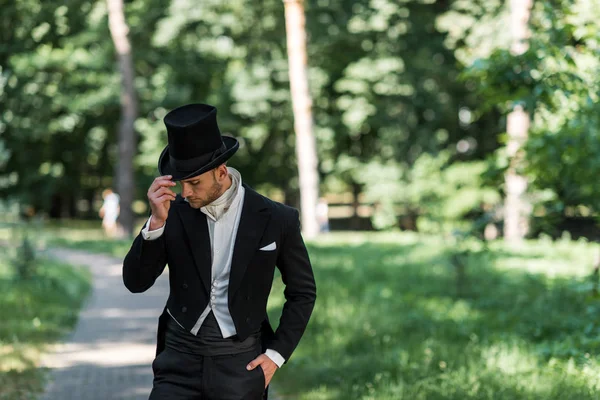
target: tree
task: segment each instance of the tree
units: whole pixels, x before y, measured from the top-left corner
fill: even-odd
[[[527,188],[527,178],[518,171],[524,160],[523,146],[527,140],[530,121],[529,114],[522,104],[515,104],[514,109],[507,115],[507,132],[508,138],[507,149],[510,162],[505,174],[505,190],[506,194],[504,208],[504,238],[509,241],[521,241],[528,232],[528,216],[530,209],[525,199]],[[526,52],[528,48],[527,40],[529,36],[528,23],[533,0],[510,0],[510,23],[513,41],[511,47],[512,55],[519,56]]]
[[[490,168],[486,174],[503,192],[508,189],[501,183],[511,168],[520,175],[525,174],[528,179],[520,184],[527,187],[528,199],[533,205],[532,221],[535,225],[529,233],[560,233],[558,225],[570,216],[586,217],[600,209],[600,203],[596,200],[597,186],[593,177],[598,174],[600,164],[596,163],[600,149],[596,144],[598,133],[594,116],[597,112],[600,63],[597,58],[598,46],[598,31],[593,24],[600,14],[600,3],[589,0],[559,0],[551,2],[535,2],[524,29],[532,31],[524,48],[511,49],[511,43],[515,42],[505,27],[510,25],[511,16],[509,3],[496,0],[483,3],[488,9],[473,5],[480,0],[452,3],[452,10],[447,16],[445,25],[452,43],[458,44],[455,52],[466,67],[461,75],[464,79],[475,83],[479,100],[478,114],[483,115],[493,109],[507,115],[517,106],[530,115],[517,114],[517,121],[509,118],[507,130],[513,132],[520,126],[527,143],[522,143],[500,136],[507,145],[500,148],[490,158]],[[461,30],[451,23],[457,20],[463,21]],[[530,127],[523,129],[524,125],[530,123]]]
[[[134,217],[131,206],[135,195],[133,161],[136,150],[136,141],[134,125],[138,110],[137,98],[134,85],[134,70],[131,51],[131,45],[128,38],[128,28],[125,18],[122,0],[107,0],[110,32],[116,49],[122,85],[121,92],[121,119],[118,134],[118,158],[116,172],[117,191],[121,198],[121,211],[119,219],[119,223],[126,234],[131,235],[133,231]]]
[[[18,0],[3,8],[0,41],[10,44],[0,49],[0,102],[4,111],[0,117],[0,131],[10,155],[0,172],[0,197],[17,199],[21,203],[53,218],[97,215],[92,205],[99,186],[110,184],[111,148],[114,142],[112,134],[119,105],[115,100],[118,89],[112,69],[108,66],[114,50],[102,38],[108,37],[108,27],[104,19],[106,3],[87,0],[70,1],[58,7],[53,2],[32,2]]]
[[[289,70],[291,93],[294,116],[294,125],[296,137],[296,149],[300,187],[303,232],[308,238],[316,235],[318,231],[318,225],[316,217],[316,208],[318,196],[318,182],[316,144],[315,138],[313,133],[312,104],[308,86],[305,17],[303,0],[284,0],[289,66]]]

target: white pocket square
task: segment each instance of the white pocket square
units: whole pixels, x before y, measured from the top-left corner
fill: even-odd
[[[276,249],[276,242],[273,242],[259,249],[261,251],[272,251]]]

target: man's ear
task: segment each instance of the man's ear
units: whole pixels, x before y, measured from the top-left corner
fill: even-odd
[[[227,177],[228,173],[227,168],[225,163],[223,164],[222,164],[218,167],[217,168],[217,173],[220,178],[220,179],[224,179]]]

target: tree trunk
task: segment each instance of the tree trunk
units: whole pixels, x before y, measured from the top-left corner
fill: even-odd
[[[110,32],[117,52],[118,61],[122,84],[121,95],[121,104],[122,112],[118,134],[118,161],[115,175],[116,181],[116,190],[120,197],[120,203],[119,230],[130,237],[133,231],[134,217],[131,205],[134,199],[135,191],[133,161],[136,149],[136,139],[134,125],[138,107],[134,84],[134,70],[131,51],[131,46],[127,35],[129,30],[125,18],[123,6],[123,0],[107,0]]]
[[[289,72],[296,138],[296,153],[298,165],[300,188],[302,220],[303,233],[307,237],[314,237],[318,232],[318,225],[316,211],[318,199],[318,183],[316,144],[313,132],[313,126],[310,95],[308,87],[306,41],[304,5],[302,0],[284,0],[287,38],[287,46],[289,65]]]
[[[524,161],[523,146],[527,140],[530,121],[529,114],[522,105],[517,104],[507,118],[507,128],[508,140],[507,147],[510,163],[505,175],[505,187],[506,195],[504,207],[504,239],[511,242],[520,242],[528,232],[529,226],[528,215],[531,208],[525,198],[528,183],[525,177],[519,174],[518,170]],[[515,55],[523,54],[528,48],[527,40],[529,36],[528,23],[533,0],[510,0],[511,21],[510,22],[513,41],[510,51]]]

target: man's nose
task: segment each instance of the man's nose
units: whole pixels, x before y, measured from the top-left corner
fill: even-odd
[[[182,184],[182,188],[181,191],[182,197],[186,198],[190,196],[191,194],[191,190],[188,185]]]

